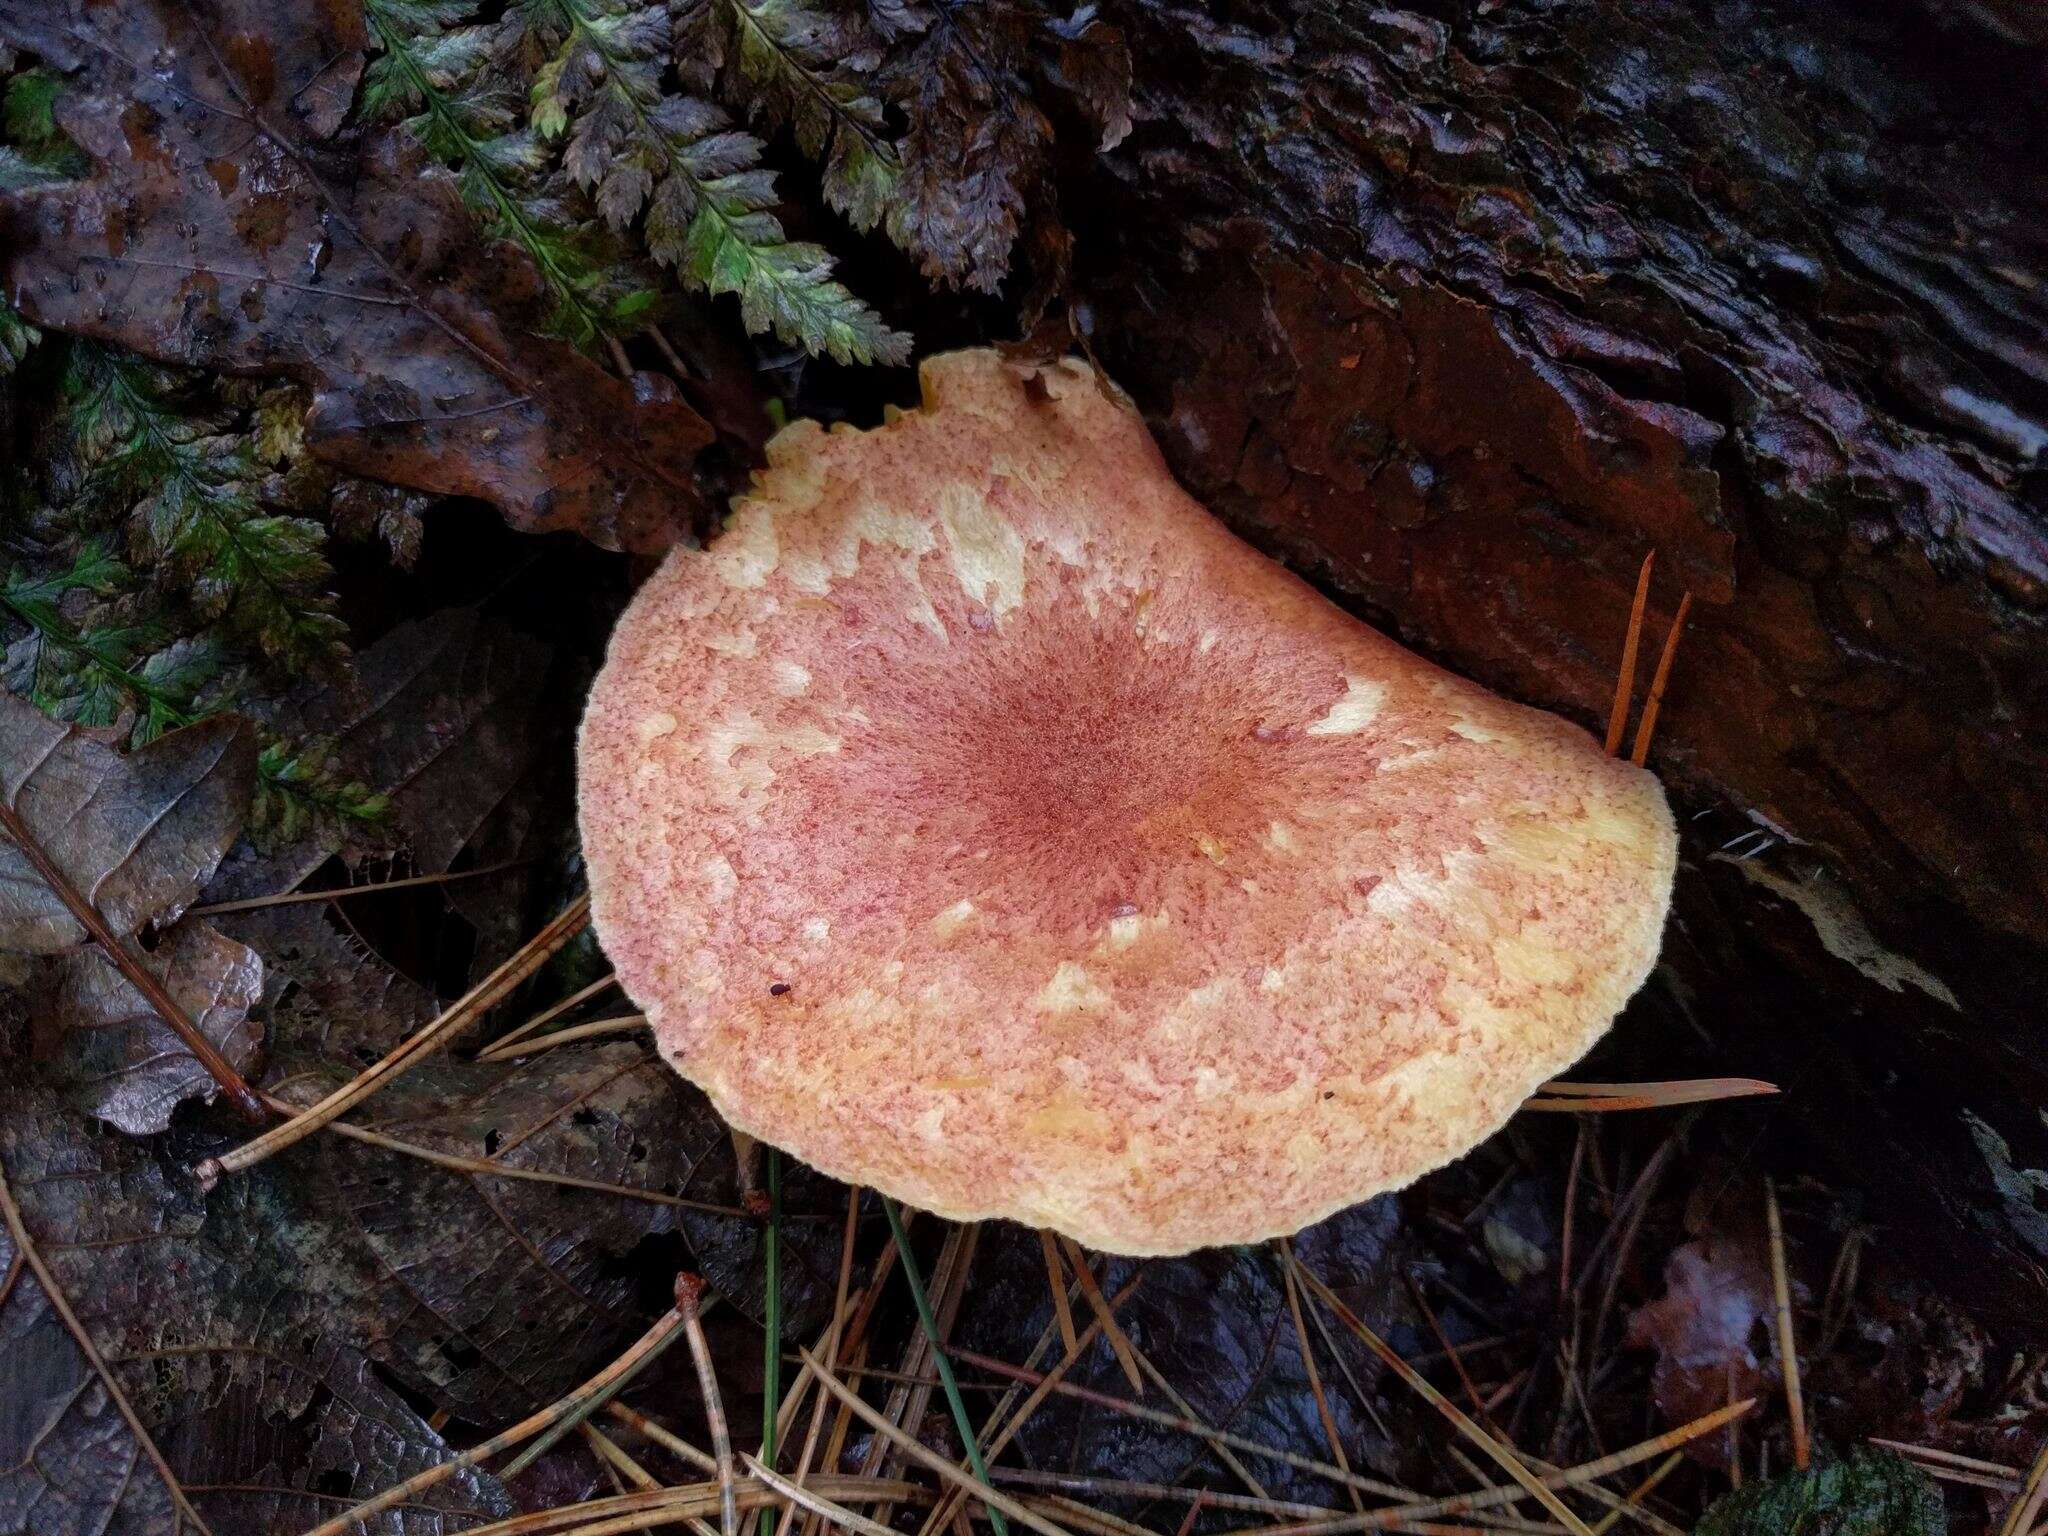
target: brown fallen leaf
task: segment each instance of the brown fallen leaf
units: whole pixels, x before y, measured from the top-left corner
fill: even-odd
[[[229,1187],[253,1181],[271,1208],[248,1261],[265,1265],[306,1244],[319,1256],[291,1282],[324,1299],[339,1338],[375,1340],[369,1352],[411,1389],[479,1424],[549,1401],[618,1351],[644,1325],[629,1259],[637,1244],[676,1230],[676,1207],[611,1193],[428,1163],[400,1152],[325,1133],[213,1190],[208,1209],[219,1208]],[[718,1193],[693,1176],[696,1162],[722,1127],[700,1096],[690,1095],[643,1042],[597,1040],[510,1064],[480,1065],[442,1054],[400,1077],[350,1119],[414,1147],[548,1175],[701,1199]],[[220,920],[263,955],[272,990],[270,1091],[296,1104],[316,1099],[440,1011],[434,994],[369,955],[309,906],[265,909]]]
[[[216,1084],[134,985],[95,947],[55,958],[45,986],[36,993],[36,1021],[44,1070],[75,1104],[133,1136],[165,1131],[178,1102],[215,1091]],[[192,1020],[237,1071],[247,1072],[261,1044],[262,1026],[249,1015],[263,992],[263,965],[256,953],[203,921],[194,918],[178,923],[145,961]]]
[[[309,1528],[343,1503],[450,1459],[451,1449],[369,1364],[377,1333],[362,1308],[365,1262],[289,1176],[246,1183],[202,1199],[179,1166],[179,1150],[120,1135],[58,1105],[52,1095],[16,1075],[0,1083],[0,1170],[55,1291],[67,1297],[78,1328],[69,1328],[37,1274],[16,1271],[16,1250],[0,1233],[0,1358],[9,1411],[0,1415],[0,1530],[32,1536],[168,1536],[201,1528],[172,1516],[173,1483],[215,1532],[286,1536]],[[465,1468],[373,1530],[410,1536],[446,1536],[515,1509],[494,1477]],[[0,1000],[0,1051],[10,1044],[18,999]],[[117,1387],[140,1423],[131,1423],[110,1394]],[[168,1480],[150,1466],[151,1443],[167,1464]]]
[[[495,503],[522,530],[578,530],[606,547],[661,548],[689,529],[702,508],[690,462],[713,433],[659,375],[621,380],[569,347],[522,331],[538,314],[533,271],[510,247],[480,242],[449,174],[427,164],[397,136],[337,137],[367,45],[355,7],[273,7],[256,0],[146,1],[117,8],[55,0],[0,8],[0,42],[29,50],[68,74],[57,120],[98,165],[86,181],[34,188],[0,199],[0,282],[21,314],[42,326],[92,334],[166,361],[294,378],[314,391],[305,437],[315,453],[355,473]]]
[[[244,825],[254,781],[256,745],[247,722],[223,715],[168,734],[125,756],[79,729],[56,721],[11,695],[0,694],[0,797],[20,818],[26,831],[117,936],[134,935],[146,922],[169,922],[190,903]],[[87,930],[18,843],[0,838],[0,950],[37,954],[57,953],[87,941]]]
[[[1658,1357],[1652,1376],[1652,1395],[1667,1421],[1684,1423],[1735,1400],[1758,1395],[1770,1379],[1752,1344],[1773,1310],[1771,1275],[1761,1254],[1731,1237],[1715,1235],[1687,1243],[1674,1250],[1665,1264],[1666,1295],[1631,1314],[1625,1338],[1630,1345],[1656,1350]],[[1708,1436],[1692,1443],[1687,1453],[1710,1465],[1725,1466],[1728,1450],[1724,1437]]]

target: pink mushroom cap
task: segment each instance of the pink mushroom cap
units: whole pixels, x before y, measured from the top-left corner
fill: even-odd
[[[1387,640],[1235,537],[1176,485],[1135,411],[1075,363],[1035,369],[975,350],[925,362],[922,405],[871,431],[792,424],[711,548],[672,553],[619,620],[580,733],[580,816],[598,935],[667,1058],[737,1127],[835,1175],[954,1219],[1009,1217],[1121,1254],[1156,1254],[1281,1235],[1444,1164],[1497,1130],[1528,1094],[1597,1041],[1655,961],[1675,870],[1675,829],[1660,785],[1560,718],[1506,701]]]

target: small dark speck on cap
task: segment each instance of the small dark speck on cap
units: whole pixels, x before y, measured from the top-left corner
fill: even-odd
[[[769,988],[770,995],[779,997],[789,994],[792,989],[790,984],[785,982],[775,982]]]

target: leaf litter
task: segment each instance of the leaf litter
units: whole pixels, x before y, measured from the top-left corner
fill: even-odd
[[[785,1167],[779,1271],[726,1128],[637,1035],[579,1042],[496,1063],[471,1048],[582,989],[602,958],[572,951],[331,1128],[202,1192],[188,1170],[242,1140],[149,1011],[31,880],[9,878],[7,913],[26,937],[5,973],[7,1056],[32,1070],[0,1087],[0,1158],[22,1220],[142,1428],[140,1434],[11,1238],[0,1254],[0,1332],[30,1362],[44,1457],[0,1457],[0,1527],[165,1529],[172,1484],[99,1471],[148,1461],[145,1438],[216,1530],[303,1532],[395,1488],[366,1528],[438,1533],[559,1504],[558,1526],[598,1517],[621,1464],[567,1433],[510,1486],[453,1453],[526,1414],[529,1444],[594,1406],[580,1386],[667,1337],[678,1270],[709,1281],[702,1347],[649,1363],[601,1420],[671,1508],[705,1518],[786,1498],[747,1473],[750,1426],[809,1392],[775,1459],[825,1496],[915,1529],[931,1488],[847,1469],[925,1476],[966,1456],[932,1361],[952,1357],[968,1418],[1014,1431],[989,1473],[1015,1511],[1080,1532],[1229,1530],[1271,1517],[1315,1528],[1354,1519],[1362,1484],[1450,1490],[1415,1519],[1501,1521],[1454,1438],[1349,1325],[1356,1322],[1468,1412],[1502,1454],[1590,1464],[1559,1485],[1573,1510],[1661,1529],[1786,1458],[1752,1233],[1741,1223],[1685,1218],[1657,1175],[1697,1160],[1705,1133],[1641,1125],[1517,1129],[1447,1171],[1301,1234],[1296,1315],[1280,1254],[1256,1249],[1135,1263],[1075,1253],[1102,1294],[1065,1297],[1082,1348],[1066,1353],[1037,1235],[913,1220],[909,1233],[936,1312],[917,1318],[871,1199],[849,1229],[852,1337],[822,1336],[840,1284],[842,1188]],[[64,196],[32,185],[6,269],[30,319],[118,341],[164,361],[289,376],[302,388],[259,433],[282,476],[293,433],[337,466],[498,504],[517,526],[652,549],[704,520],[690,461],[711,433],[662,379],[615,375],[527,331],[548,301],[527,257],[478,239],[455,186],[396,133],[345,126],[370,41],[350,9],[273,18],[230,0],[211,38],[173,6],[0,8],[0,32],[31,45],[78,86],[58,108],[84,155]],[[413,604],[345,677],[251,704],[267,726],[314,742],[390,807],[383,822],[313,822],[265,846],[241,839],[248,794],[112,879],[102,914],[145,952],[206,1036],[282,1107],[316,1099],[421,1030],[575,891],[559,766],[592,641],[467,591],[454,608]],[[1039,285],[1068,249],[1051,201],[1052,85],[1108,148],[1134,130],[1124,35],[1094,9],[877,3],[858,10],[732,0],[676,13],[686,34],[723,40],[725,67],[704,89],[825,160],[826,203],[892,236],[936,279],[993,291],[1022,250]],[[1815,1188],[1788,1200],[1811,1415],[1843,1435],[1890,1433],[1998,1487],[1951,1486],[1998,1509],[2038,1452],[2041,1370],[1998,1371],[1984,1334],[1887,1274]],[[429,879],[511,859],[516,875],[192,919],[183,908],[410,869]],[[1673,1064],[1620,1051],[1597,1066],[1622,1084],[1555,1085],[1549,1110],[1681,1104],[1698,1086],[1657,1081]],[[369,491],[342,519],[430,567],[441,506]],[[191,731],[239,732],[223,719],[122,756],[88,733],[61,748],[106,780],[163,773]],[[723,1487],[704,1478],[705,1411],[718,1402],[741,1461]],[[779,1389],[760,1363],[770,1295],[786,1332]],[[1756,1107],[1715,1105],[1706,1125],[1758,1126]],[[842,1391],[888,1405],[856,1419]]]

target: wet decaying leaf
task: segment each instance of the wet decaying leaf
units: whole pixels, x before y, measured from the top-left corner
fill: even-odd
[[[516,856],[532,806],[520,792],[545,744],[538,722],[539,684],[549,662],[548,648],[507,624],[461,607],[402,624],[360,654],[354,678],[347,686],[309,685],[288,696],[276,711],[275,727],[323,743],[337,771],[388,798],[388,814],[375,830],[379,849],[400,840],[420,873],[445,873],[467,849],[479,864]],[[263,852],[240,848],[208,895],[220,900],[290,889],[335,852],[358,856],[371,848],[348,844],[343,827],[313,826],[295,842]],[[516,910],[502,885],[492,892],[498,908]]]
[[[331,1290],[338,1328],[412,1388],[475,1423],[488,1424],[548,1401],[600,1366],[644,1326],[632,1256],[642,1241],[674,1229],[674,1208],[619,1195],[455,1170],[329,1135],[287,1158],[277,1218],[320,1247],[320,1271],[301,1282]],[[558,1048],[511,1065],[484,1066],[441,1055],[407,1074],[375,1100],[365,1125],[438,1153],[676,1195],[691,1177],[687,1109],[680,1082],[641,1041],[613,1041]],[[386,968],[311,908],[276,908],[221,920],[264,955],[274,986],[271,1091],[305,1102],[335,1086],[439,1011],[432,993]]]
[[[247,723],[224,716],[176,731],[126,756],[79,730],[56,722],[11,696],[0,694],[0,790],[47,854],[118,935],[133,934],[149,921],[169,921],[190,902],[242,827],[254,780],[256,744]],[[14,843],[0,839],[0,949],[49,954],[85,942],[87,932]]]
[[[77,1105],[133,1136],[166,1131],[177,1103],[216,1092],[217,1085],[133,985],[96,947],[77,950],[48,962],[35,996],[39,1056],[50,1079]],[[247,1072],[261,1044],[261,1025],[250,1014],[263,992],[263,965],[254,951],[200,920],[181,921],[142,962],[155,970],[170,995],[237,1071]]]
[[[782,1161],[783,1225],[781,1242],[780,1305],[785,1329],[800,1335],[829,1316],[837,1275],[847,1197],[845,1187],[788,1157]],[[758,1321],[763,1315],[766,1288],[765,1227],[759,1219],[685,1209],[678,1214],[694,1263],[706,1280],[742,1314]],[[707,1203],[731,1205],[739,1199],[734,1152],[729,1130],[697,1088],[681,1084],[686,1112],[670,1134],[681,1138],[692,1169],[682,1194]]]
[[[284,1533],[305,1529],[339,1506],[448,1458],[450,1449],[377,1375],[347,1333],[349,1317],[326,1244],[279,1181],[250,1180],[201,1196],[180,1168],[182,1147],[152,1146],[105,1129],[12,1082],[0,1094],[0,1158],[37,1247],[194,1503],[217,1531]],[[99,1528],[91,1516],[113,1510],[115,1531],[171,1531],[138,1471],[125,1493],[117,1481],[136,1458],[113,1409],[94,1394],[75,1346],[67,1354],[36,1294],[19,1283],[0,1311],[8,1339],[9,1414],[0,1415],[0,1467],[12,1468],[0,1496],[30,1517],[26,1529],[54,1536]],[[460,1472],[373,1527],[383,1536],[435,1536],[513,1509],[489,1476]],[[68,1503],[37,1511],[48,1477],[64,1481]]]
[[[1665,1266],[1666,1295],[1631,1315],[1627,1336],[1629,1344],[1658,1351],[1651,1387],[1662,1416],[1671,1424],[1681,1424],[1734,1400],[1756,1394],[1768,1379],[1755,1347],[1773,1307],[1772,1277],[1762,1256],[1736,1239],[1714,1235],[1678,1247]],[[1709,1436],[1690,1445],[1689,1453],[1714,1465],[1726,1464],[1726,1442]]]
[[[363,65],[366,35],[355,8],[277,8],[241,0],[191,7],[158,0],[112,8],[73,1],[12,0],[0,10],[0,39],[31,50],[69,76],[58,122],[97,162],[84,183],[27,190],[2,204],[5,289],[37,323],[97,335],[166,361],[291,376],[314,391],[305,436],[316,453],[349,470],[417,488],[492,500],[520,528],[581,530],[604,544],[659,547],[689,528],[699,509],[689,464],[711,432],[663,378],[620,380],[564,344],[539,340],[520,329],[536,298],[533,272],[506,247],[481,244],[449,176],[409,154],[398,136],[337,136]]]
[[[110,1536],[139,1536],[182,1528],[169,1488],[156,1473],[99,1375],[48,1299],[37,1277],[27,1269],[10,1231],[0,1225],[0,1328],[0,1358],[7,1360],[8,1410],[0,1416],[0,1527],[23,1536],[69,1536],[80,1531],[104,1531]]]

